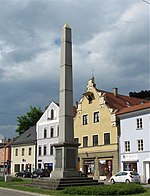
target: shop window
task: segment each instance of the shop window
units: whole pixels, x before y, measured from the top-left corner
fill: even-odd
[[[41,163],[38,163],[38,169],[41,169]]]
[[[40,145],[38,150],[39,152],[39,156],[41,156],[41,146]]]
[[[93,135],[93,146],[97,146],[98,144],[98,135]]]
[[[130,152],[130,141],[125,141],[125,152]]]
[[[47,130],[48,129],[44,128],[44,138],[47,138]]]
[[[138,151],[143,151],[143,140],[142,139],[137,141],[138,143]]]
[[[24,164],[21,164],[21,170],[24,170]]]
[[[88,145],[88,136],[84,136],[86,137],[83,137],[83,147],[87,147]]]
[[[106,176],[106,178],[110,178],[112,175],[112,160],[100,160],[99,163],[99,170],[100,176]]]
[[[123,163],[123,170],[126,171],[136,171],[137,173],[137,163],[133,162],[132,163],[130,162],[127,162]]]
[[[14,166],[14,170],[15,172],[19,172],[20,170],[20,164],[15,164]]]
[[[92,175],[93,176],[95,171],[95,167],[94,160],[87,160],[85,161],[84,162],[84,173],[90,175]]]
[[[104,136],[104,145],[106,145],[110,144],[110,133],[105,133]]]
[[[137,129],[142,129],[143,127],[142,118],[138,118],[137,121]]]
[[[83,115],[83,125],[87,125],[88,123],[88,115]]]
[[[94,112],[94,123],[95,123],[99,122],[99,112]]]

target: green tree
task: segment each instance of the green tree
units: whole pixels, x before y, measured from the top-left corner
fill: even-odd
[[[130,97],[134,97],[144,99],[150,100],[150,90],[143,90],[139,92],[130,92],[129,95]]]
[[[39,108],[34,107],[30,106],[30,111],[25,114],[27,115],[22,116],[18,116],[17,119],[17,123],[18,121],[16,132],[20,135],[30,128],[31,127],[35,125],[36,125],[37,121],[39,120],[43,113],[41,109]]]

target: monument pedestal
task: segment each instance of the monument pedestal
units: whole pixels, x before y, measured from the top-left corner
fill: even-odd
[[[78,166],[78,148],[79,144],[75,143],[57,143],[59,144],[54,144],[55,149],[56,153],[56,159],[55,170],[51,173],[51,177],[57,179],[75,177],[79,177]]]

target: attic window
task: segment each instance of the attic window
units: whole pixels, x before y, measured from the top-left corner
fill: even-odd
[[[94,94],[91,92],[88,92],[84,93],[84,96],[89,100],[89,104],[93,102],[92,101],[94,98]]]

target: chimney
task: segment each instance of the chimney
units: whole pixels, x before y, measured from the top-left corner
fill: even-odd
[[[118,94],[118,88],[114,87],[113,90],[114,97],[115,95],[117,98]]]

